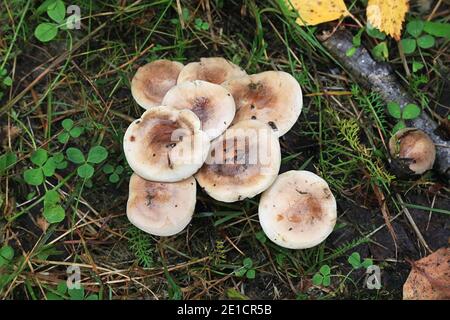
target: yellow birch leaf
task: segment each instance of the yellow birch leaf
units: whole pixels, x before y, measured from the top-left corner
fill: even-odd
[[[326,22],[335,20],[348,15],[349,13],[345,4],[343,0],[286,0],[288,4],[290,3],[292,5],[293,9],[297,11],[299,15],[299,17],[296,22],[301,26],[308,25],[315,25]]]
[[[391,36],[398,41],[400,40],[402,28],[403,23],[405,19],[405,16],[409,9],[408,0],[369,0],[366,11],[367,19],[370,24],[374,27],[387,34]]]

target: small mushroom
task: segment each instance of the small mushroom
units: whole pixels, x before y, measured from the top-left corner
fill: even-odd
[[[403,287],[403,300],[437,300],[450,299],[450,248],[441,248],[433,253],[413,263],[413,267]]]
[[[165,183],[149,181],[142,178],[135,174],[131,176],[129,187],[129,196],[127,204],[127,216],[130,222],[138,228],[150,234],[158,236],[169,236],[174,235],[180,232],[188,225],[192,218],[194,212],[196,201],[196,183],[194,178],[190,177],[182,181],[171,183]]]
[[[242,77],[248,74],[238,66],[223,58],[219,57],[211,57],[209,58],[201,58],[199,62],[193,62],[186,65],[181,71],[178,77],[177,83],[196,80],[203,80],[211,83],[218,84],[230,79]]]
[[[261,73],[230,80],[222,84],[231,93],[235,100],[237,110],[234,122],[251,119],[259,120],[270,125],[276,134],[280,137],[290,130],[297,120],[301,112],[303,104],[302,93],[299,83],[290,74],[280,71],[267,71]]]
[[[156,60],[145,65],[139,68],[133,78],[131,84],[131,88],[132,96],[139,105],[145,109],[152,107],[161,105],[161,101],[169,89],[176,85],[178,76],[183,67],[183,64],[174,61],[164,60]]]
[[[298,171],[292,170],[279,175],[271,187],[262,194],[259,205],[258,213],[261,226],[263,230],[269,239],[280,246],[292,249],[303,249],[312,247],[317,245],[326,239],[332,231],[335,225],[337,217],[336,201],[325,180],[311,172],[307,171]]]
[[[141,117],[130,124],[124,136],[123,146],[126,158],[132,170],[145,179],[160,182],[174,182],[182,180],[194,174],[203,164],[207,156],[210,144],[208,135],[200,129],[200,120],[191,110],[180,110],[166,106],[152,107],[144,112]]]
[[[403,128],[393,135],[389,141],[389,149],[393,161],[392,164],[395,170],[401,175],[419,175],[432,168],[436,157],[436,151],[434,143],[426,133],[416,128]]]
[[[219,85],[200,80],[185,82],[177,85],[168,91],[163,100],[162,104],[174,107],[178,109],[188,109],[194,112],[199,118],[201,122],[201,129],[207,133],[211,140],[217,137],[221,134],[229,127],[235,116],[235,103],[233,97],[226,89]]]
[[[267,125],[256,120],[246,120],[238,123],[226,130],[224,134],[213,141],[211,146],[211,150],[204,165],[195,176],[201,187],[214,199],[225,202],[233,202],[253,197],[267,189],[274,181],[280,168],[281,156],[278,138]]]

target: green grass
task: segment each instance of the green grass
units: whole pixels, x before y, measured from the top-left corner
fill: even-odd
[[[381,218],[380,203],[373,193],[376,186],[384,196],[392,220],[402,209],[394,194],[401,194],[407,208],[429,211],[436,215],[448,215],[448,210],[439,206],[440,200],[449,200],[448,186],[444,184],[429,202],[420,204],[406,198],[410,195],[424,195],[432,185],[442,184],[442,179],[431,172],[417,181],[399,180],[390,174],[385,145],[394,122],[384,112],[385,105],[376,94],[366,92],[350,81],[315,36],[321,32],[314,27],[302,28],[295,24],[295,16],[276,1],[209,1],[210,12],[195,1],[182,1],[181,16],[175,1],[165,0],[146,2],[115,2],[86,0],[70,2],[81,6],[81,30],[60,30],[54,40],[42,44],[33,35],[35,26],[50,19],[37,12],[35,1],[3,1],[1,14],[0,65],[13,80],[12,86],[0,86],[3,95],[0,106],[0,154],[12,153],[17,159],[3,169],[0,155],[0,244],[14,248],[14,257],[0,267],[0,298],[43,299],[67,278],[67,266],[80,266],[86,297],[92,294],[105,299],[142,298],[179,299],[258,298],[319,299],[364,298],[383,299],[401,296],[401,288],[373,291],[363,288],[364,277],[356,271],[349,274],[348,255],[365,247],[368,254],[373,235],[385,228],[385,221],[377,220],[367,229],[347,219],[347,210],[340,204],[351,203],[356,208],[368,208]],[[229,205],[212,200],[199,192],[197,209],[192,224],[178,236],[166,238],[152,237],[131,226],[125,215],[130,170],[122,152],[122,137],[129,123],[143,111],[131,98],[130,81],[138,66],[158,58],[173,59],[184,63],[215,55],[225,57],[245,68],[250,73],[276,69],[291,73],[301,84],[304,94],[304,110],[293,130],[281,139],[283,170],[302,169],[317,172],[328,181],[339,203],[339,217],[336,230],[343,237],[352,229],[358,230],[348,239],[336,237],[310,249],[293,251],[282,248],[272,243],[262,234],[257,215],[258,197]],[[439,41],[435,47],[413,57],[422,61],[428,71],[425,75],[435,86],[424,86],[418,75],[403,78],[417,99],[435,113],[442,104],[436,100],[445,80],[433,62],[448,63],[448,54],[443,53],[448,43]],[[62,153],[68,167],[58,168],[39,185],[29,185],[24,178],[24,171],[36,166],[31,157],[37,149],[45,149],[50,157]],[[68,155],[67,150],[78,149],[87,159],[90,148],[101,146],[107,150],[107,158],[96,161],[79,161]],[[331,267],[331,284],[327,287],[311,285],[312,278],[324,264]],[[64,212],[64,221],[50,224],[42,214],[58,205]],[[403,74],[402,60],[397,56],[395,41],[389,41],[390,62],[399,74]],[[62,138],[67,129],[62,122],[68,119],[84,130],[79,136]],[[255,276],[237,276],[235,272],[251,260]],[[56,191],[60,199],[44,208],[45,196],[51,190]],[[109,166],[125,168],[112,182]],[[92,174],[76,172],[84,163],[94,167]],[[399,267],[394,262],[374,261],[387,269]],[[363,34],[363,45],[373,46],[375,40]],[[347,28],[355,34],[358,30],[349,19]],[[248,293],[240,293],[243,282]]]

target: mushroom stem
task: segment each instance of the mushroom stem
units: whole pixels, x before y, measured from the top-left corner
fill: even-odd
[[[370,90],[379,93],[386,102],[397,102],[402,108],[409,103],[414,103],[414,100],[404,87],[400,84],[391,67],[387,64],[375,61],[371,56],[367,49],[362,46],[358,47],[352,56],[347,56],[347,51],[353,47],[352,36],[349,32],[343,30],[339,30],[329,37],[325,39],[322,43],[357,83]],[[436,133],[438,125],[427,113],[423,112],[418,118],[407,121],[407,125],[421,130],[427,133],[433,141],[436,147],[437,170],[450,179],[450,142],[445,140]]]

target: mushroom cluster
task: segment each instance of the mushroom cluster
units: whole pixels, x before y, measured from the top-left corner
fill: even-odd
[[[262,228],[270,240],[284,247],[296,249],[309,248],[323,241],[332,231],[336,221],[336,202],[326,182],[312,172],[302,171],[290,171],[279,175],[281,156],[279,138],[289,131],[296,122],[302,110],[302,92],[299,84],[292,75],[281,71],[270,71],[249,75],[238,66],[223,58],[211,57],[184,66],[180,63],[166,60],[157,60],[140,67],[132,79],[131,90],[134,99],[145,111],[141,116],[130,124],[124,136],[123,147],[126,158],[134,173],[130,179],[127,215],[130,222],[143,231],[158,236],[169,236],[181,232],[189,223],[194,213],[196,201],[196,182],[210,197],[223,202],[234,202],[262,194],[259,206],[259,217]]]

